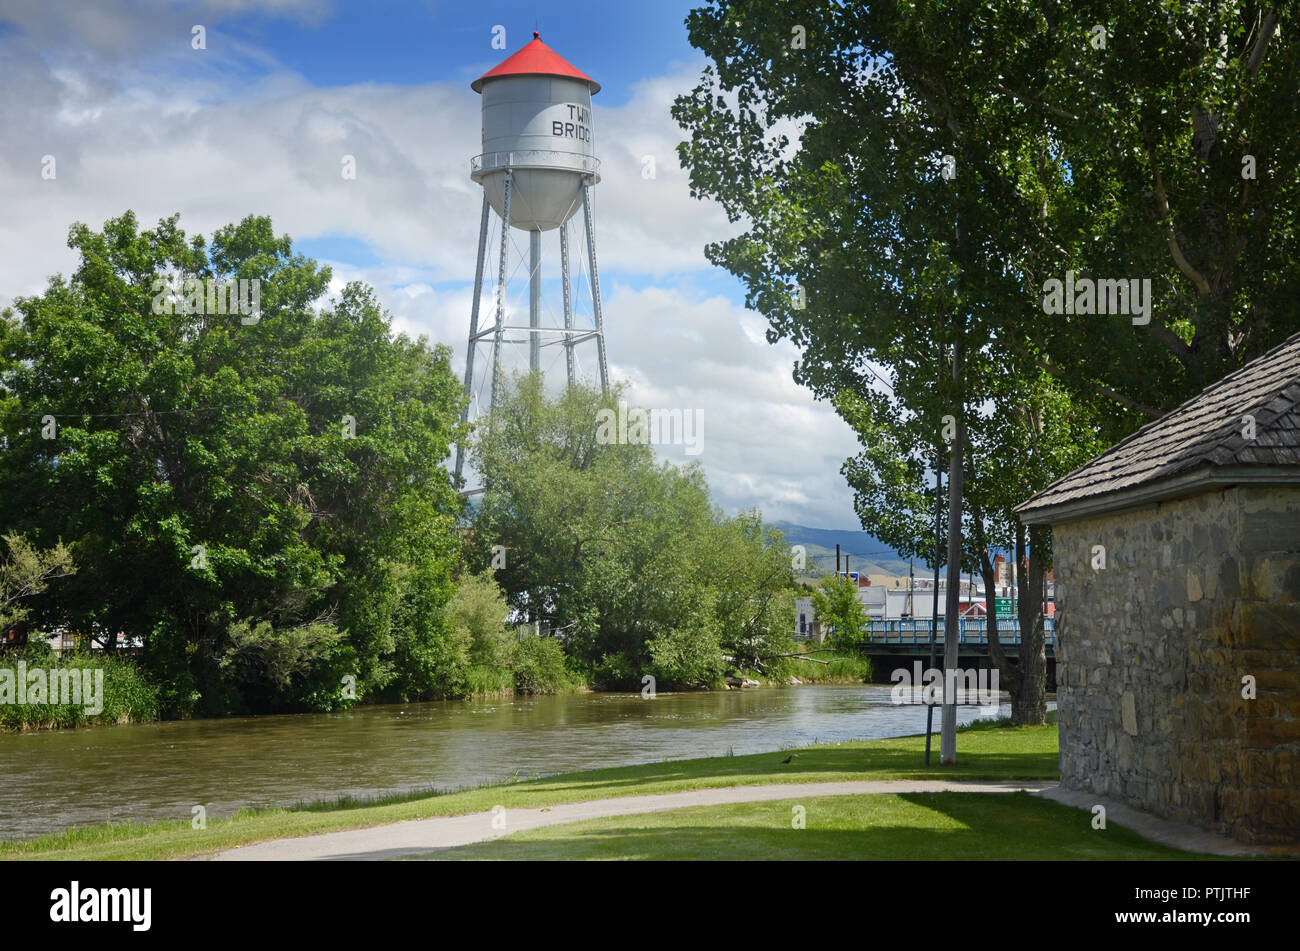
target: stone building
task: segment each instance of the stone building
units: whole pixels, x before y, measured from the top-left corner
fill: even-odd
[[[1300,333],[1042,491],[1017,509],[1023,521],[1052,526],[1056,580],[1061,785],[1111,798],[1145,811],[1256,843],[1300,842]]]

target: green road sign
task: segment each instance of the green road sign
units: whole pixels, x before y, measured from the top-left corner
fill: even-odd
[[[998,617],[1014,618],[1015,612],[1012,598],[994,598],[995,608],[995,612]]]

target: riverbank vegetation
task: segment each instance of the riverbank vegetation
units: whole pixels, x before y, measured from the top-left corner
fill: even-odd
[[[695,463],[681,467],[657,461],[650,445],[634,440],[601,440],[597,420],[601,410],[617,411],[622,394],[617,388],[609,396],[579,384],[556,396],[548,395],[539,376],[523,376],[502,387],[497,406],[481,429],[473,457],[485,490],[466,537],[465,561],[476,570],[494,569],[509,604],[524,624],[544,623],[560,636],[570,670],[597,689],[722,687],[728,676],[758,671],[765,680],[785,683],[794,673],[794,579],[790,552],[779,533],[764,526],[757,512],[728,517],[712,507],[702,471]]]
[[[201,855],[269,839],[365,827],[404,820],[485,812],[498,805],[510,810],[615,797],[743,785],[858,780],[917,779],[972,780],[1052,780],[1058,776],[1058,742],[1055,723],[1038,727],[988,725],[963,732],[962,751],[956,767],[939,767],[937,754],[928,768],[923,761],[924,735],[800,748],[787,764],[788,750],[746,755],[691,759],[587,771],[441,794],[432,790],[373,800],[307,804],[291,809],[247,810],[228,818],[209,818],[205,829],[193,829],[188,811],[175,822],[156,824],[108,824],[78,828],[25,841],[0,843],[0,859],[167,859]]]
[[[298,254],[267,218],[250,216],[205,238],[186,236],[173,216],[143,230],[129,211],[97,231],[78,223],[69,232],[78,267],[0,315],[0,528],[9,540],[9,567],[38,571],[39,584],[17,584],[0,609],[12,646],[66,632],[100,656],[133,655],[132,664],[116,664],[125,689],[150,693],[126,713],[131,719],[338,710],[359,702],[397,702],[579,690],[717,688],[738,674],[780,684],[814,666],[792,660],[794,582],[788,545],[753,512],[728,518],[712,506],[701,468],[658,463],[648,440],[601,439],[600,412],[617,410],[620,396],[577,385],[555,396],[537,375],[518,378],[473,435],[459,420],[465,397],[450,367],[451,349],[396,334],[369,287],[354,283],[326,300],[331,271]],[[485,492],[470,505],[444,462],[467,438]],[[211,309],[212,287],[235,279],[257,284],[256,314]],[[72,713],[41,720],[48,726],[82,722]]]
[[[129,658],[79,652],[57,655],[45,642],[36,642],[18,651],[6,652],[0,662],[0,730],[22,731],[145,722],[158,717],[158,689],[139,666]],[[22,690],[23,703],[18,701],[17,677],[39,671],[39,678],[28,679]],[[68,681],[67,694],[77,702],[59,702],[62,681]],[[41,699],[33,700],[32,683],[41,684]],[[7,678],[7,671],[15,675],[13,682]]]
[[[64,629],[85,633],[110,655],[139,640],[140,663],[158,687],[162,716],[334,709],[362,699],[398,701],[447,696],[457,681],[442,610],[453,592],[461,501],[443,464],[458,433],[463,390],[450,369],[450,349],[395,334],[368,287],[352,283],[326,302],[331,271],[294,252],[289,237],[274,235],[269,219],[251,216],[204,239],[186,237],[173,217],[143,231],[129,212],[96,231],[77,223],[68,240],[80,260],[70,278],[55,276],[40,296],[19,297],[0,323],[0,412],[7,449],[0,456],[0,528],[26,536],[39,549],[66,542],[78,569],[30,601],[29,633]],[[212,309],[184,283],[237,279],[259,282],[260,309],[245,316]]]

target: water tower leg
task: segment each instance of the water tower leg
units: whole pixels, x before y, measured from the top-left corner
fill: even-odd
[[[529,348],[530,372],[537,373],[540,368],[540,337],[538,329],[540,325],[541,295],[541,232],[533,229],[530,233],[530,321]]]
[[[465,393],[467,401],[461,415],[461,424],[467,424],[472,391],[474,360],[477,347],[475,338],[477,334],[489,218],[489,202],[485,192],[483,197],[471,316],[471,321],[466,359],[465,380]],[[458,480],[462,475],[464,456],[464,444],[463,439],[457,443],[455,474]]]
[[[491,393],[491,408],[496,409],[498,400],[500,369],[500,353],[503,336],[505,301],[505,290],[512,193],[512,173],[508,169],[505,175],[500,255],[499,262],[493,356],[493,371]]]
[[[603,394],[608,394],[608,373],[603,325],[603,318],[594,239],[593,220],[590,195],[590,185],[584,181],[582,192],[586,237],[589,259],[589,267],[592,289],[600,381]]]
[[[559,226],[564,316],[567,381],[570,388],[575,384],[575,369],[572,337],[573,321],[568,235],[568,226],[567,222]]]

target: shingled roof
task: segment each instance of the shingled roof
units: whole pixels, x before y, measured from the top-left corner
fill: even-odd
[[[1274,349],[1241,367],[1166,415],[1144,427],[1020,505],[1016,510],[1025,523],[1054,523],[1184,495],[1216,486],[1247,482],[1259,484],[1300,483],[1300,334],[1296,334]],[[1244,416],[1255,418],[1255,439],[1246,438]]]

